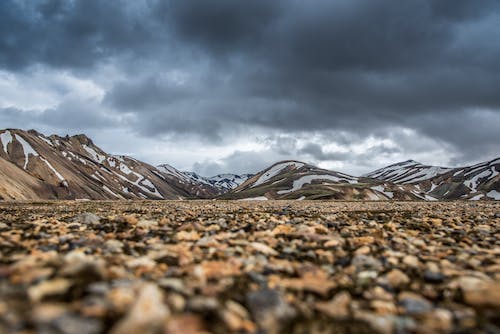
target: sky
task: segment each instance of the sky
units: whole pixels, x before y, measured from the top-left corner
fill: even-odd
[[[355,175],[359,175],[391,163],[411,159],[433,165],[458,166],[500,157],[500,1],[496,0],[255,0],[249,1],[207,0],[2,0],[0,7],[0,128],[35,129],[45,134],[87,134],[99,146],[109,153],[130,155],[155,165],[165,163],[208,176],[224,172],[256,172],[279,160],[294,159]]]

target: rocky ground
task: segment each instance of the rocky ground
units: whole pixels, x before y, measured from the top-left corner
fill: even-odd
[[[142,333],[378,333],[500,333],[500,202],[318,202],[306,201],[230,202],[218,201],[128,202],[107,202],[0,203],[0,333]]]

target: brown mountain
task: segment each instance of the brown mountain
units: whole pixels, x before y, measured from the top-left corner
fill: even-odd
[[[47,137],[33,130],[27,131],[12,129],[0,130],[0,198],[7,199],[173,199],[206,198],[220,194],[217,189],[209,185],[182,180],[171,174],[164,173],[153,166],[130,157],[110,155],[99,148],[86,135],[79,135],[62,137],[55,135]]]

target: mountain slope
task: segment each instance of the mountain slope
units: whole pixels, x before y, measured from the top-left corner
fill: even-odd
[[[30,198],[53,199],[75,199],[79,198],[98,199],[173,199],[198,198],[203,196],[197,193],[195,187],[187,186],[178,179],[169,175],[165,175],[155,167],[127,156],[116,156],[108,154],[95,145],[86,135],[79,135],[62,137],[55,135],[47,137],[33,130],[27,131],[12,129],[0,131],[0,159],[6,160],[2,165],[2,170],[5,178],[18,181],[17,187],[22,194],[13,194],[12,185],[0,193],[1,197],[16,199]],[[6,185],[8,181],[2,180],[1,184]],[[24,175],[14,179],[15,174]],[[32,189],[30,196],[26,189]]]
[[[439,175],[446,173],[452,170],[452,168],[448,168],[424,165],[413,160],[409,160],[399,163],[393,164],[364,175],[365,177],[375,178],[395,183],[404,184],[412,184],[427,180]]]
[[[167,164],[163,164],[156,167],[164,173],[172,175],[182,180],[187,183],[193,183],[198,185],[202,187],[207,185],[208,189],[216,189],[216,194],[221,194],[226,192],[235,188],[244,182],[248,179],[254,175],[250,174],[244,174],[240,175],[227,173],[228,174],[220,174],[210,177],[204,177],[196,173],[192,172],[185,171],[181,171]]]
[[[418,199],[418,196],[411,192],[417,190],[412,186],[403,186],[368,178],[359,178],[338,172],[322,169],[309,164],[297,161],[283,161],[273,165],[257,174],[238,187],[222,197],[224,199],[316,199],[375,200],[396,199],[405,200]]]
[[[455,168],[448,168],[433,166],[427,166],[411,160],[390,165],[367,174],[365,176],[392,182],[399,184],[413,185],[428,195],[438,199],[500,199],[500,158],[489,161],[480,163],[472,166]]]

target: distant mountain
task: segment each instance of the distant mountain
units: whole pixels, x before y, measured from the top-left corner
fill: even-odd
[[[324,169],[299,161],[281,161],[265,169],[236,188],[221,197],[225,199],[244,199],[249,200],[254,199],[258,200],[273,199],[333,199],[356,200],[383,200],[392,199],[407,200],[418,199],[416,187],[410,186],[404,186],[369,178],[360,178],[337,172]]]
[[[56,135],[46,136],[33,130],[27,131],[12,129],[0,130],[0,198],[5,199],[180,199],[213,197],[218,191],[213,188],[207,189],[184,183],[182,179],[163,173],[153,166],[130,157],[110,155],[99,148],[86,135],[80,135],[61,137]]]
[[[73,199],[190,199],[209,198],[232,199],[313,199],[368,200],[451,200],[457,199],[478,200],[500,200],[500,158],[467,167],[451,168],[424,165],[412,160],[396,163],[359,177],[320,168],[303,162],[291,160],[278,162],[254,175],[222,174],[210,177],[204,177],[192,172],[181,171],[167,164],[155,167],[130,157],[108,154],[94,144],[91,139],[83,134],[63,137],[55,135],[46,136],[34,130],[26,131],[15,129],[0,130],[0,200]]]
[[[367,174],[364,176],[386,181],[393,182],[398,184],[413,185],[428,196],[440,199],[469,199],[473,200],[484,199],[500,199],[500,157],[493,160],[466,167],[450,168],[424,165],[412,160],[396,163]]]
[[[195,184],[204,185],[211,187],[216,189],[218,194],[222,194],[230,190],[235,188],[244,182],[248,179],[254,175],[252,174],[244,174],[240,175],[234,174],[221,174],[210,177],[205,177],[198,174],[194,172],[185,171],[181,171],[167,164],[164,164],[157,166],[158,169],[167,174],[173,175],[186,182],[190,182]]]

